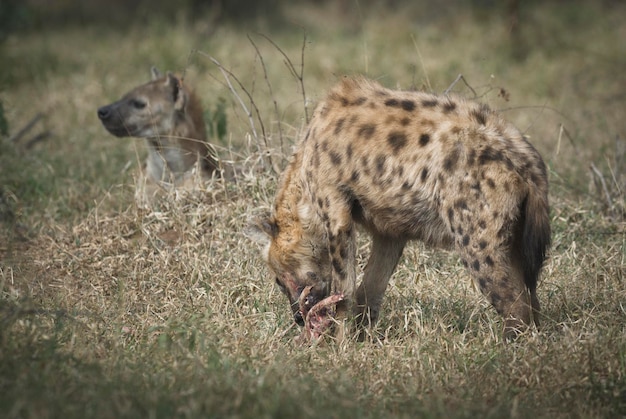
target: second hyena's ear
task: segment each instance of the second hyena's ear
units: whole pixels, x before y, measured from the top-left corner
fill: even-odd
[[[248,221],[248,225],[244,229],[244,234],[252,240],[262,245],[267,245],[273,237],[274,238],[278,232],[278,227],[276,223],[268,213],[262,216],[253,218]]]
[[[160,72],[155,65],[151,67],[151,72],[152,80],[156,80],[161,77],[161,73]]]
[[[166,78],[165,85],[172,89],[173,98],[174,102],[174,106],[177,111],[184,111],[185,106],[187,101],[187,94],[183,88],[180,79],[173,75],[172,73],[168,72]]]

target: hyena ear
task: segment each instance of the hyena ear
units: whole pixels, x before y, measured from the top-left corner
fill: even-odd
[[[161,77],[161,73],[160,72],[155,65],[151,67],[151,72],[152,80],[155,80]]]
[[[276,223],[269,214],[258,217],[252,218],[248,221],[248,225],[244,229],[244,234],[252,240],[262,245],[267,245],[273,237],[274,238],[278,233],[278,227]]]
[[[166,78],[165,85],[171,87],[174,101],[174,106],[177,111],[183,111],[185,107],[187,100],[187,94],[182,87],[182,82],[175,76],[172,73],[168,72]]]

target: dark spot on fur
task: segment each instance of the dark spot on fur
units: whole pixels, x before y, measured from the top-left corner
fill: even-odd
[[[500,295],[499,294],[495,292],[491,292],[489,296],[492,304],[495,308],[497,312],[501,315],[503,314],[502,309],[503,308],[499,307],[499,303],[502,299]]]
[[[430,140],[430,138],[429,134],[421,134],[419,139],[419,143],[422,147],[427,145]]]
[[[464,246],[468,246],[470,241],[470,237],[467,234],[463,236],[462,241],[462,245]]]
[[[348,106],[350,103],[348,99],[344,97],[340,97],[339,100],[342,106]]]
[[[468,154],[467,163],[469,166],[473,166],[475,162],[476,156],[476,151],[475,149],[471,149]]]
[[[467,210],[468,209],[467,202],[463,199],[457,199],[459,200],[455,201],[454,206],[455,208],[463,210]]]
[[[486,125],[487,120],[489,113],[489,108],[485,105],[483,104],[478,108],[470,111],[470,115],[478,124],[482,125]]]
[[[365,138],[366,139],[370,139],[374,134],[376,130],[376,129],[375,125],[371,124],[364,124],[358,129],[357,134],[357,135]]]
[[[481,153],[478,159],[478,164],[483,165],[492,161],[501,161],[504,157],[502,151],[498,150],[495,150],[491,147],[486,147]]]
[[[478,260],[474,260],[474,262],[472,264],[472,268],[476,271],[480,271],[480,262]]]
[[[408,112],[410,112],[414,110],[416,106],[414,101],[410,100],[403,100],[402,99],[401,104],[402,109]]]
[[[380,174],[384,172],[385,166],[386,156],[381,154],[377,156],[376,161],[376,168],[378,173]]]
[[[334,272],[335,271],[338,275],[340,280],[341,279],[345,279],[345,273],[342,265],[337,259],[333,258],[332,264]]]
[[[384,101],[385,106],[392,107],[396,107],[400,106],[400,104],[398,100],[394,98],[390,98],[392,99],[388,99]]]
[[[483,240],[482,239],[479,243],[479,247],[482,251],[483,250],[487,247],[487,242]]]
[[[399,132],[395,131],[390,133],[387,139],[389,144],[393,148],[393,152],[397,154],[400,150],[406,146],[407,140],[407,135],[403,132]]]
[[[438,100],[436,99],[426,99],[421,102],[423,107],[436,107],[438,104]]]
[[[346,150],[346,155],[349,161],[352,158],[353,152],[352,146],[353,145],[349,144]]]
[[[488,185],[491,189],[495,189],[495,185],[496,187],[494,180],[490,178],[488,178],[486,179],[487,187]]]
[[[400,124],[403,126],[405,126],[409,125],[411,121],[410,118],[406,117],[405,117],[400,120]]]
[[[428,174],[428,170],[427,168],[423,168],[421,172],[420,177],[421,182],[425,182],[427,178]]]
[[[330,159],[332,163],[336,166],[340,165],[342,162],[341,156],[337,153],[333,151],[332,150],[329,154]]]
[[[454,210],[450,207],[449,209],[448,207],[447,213],[449,222],[452,223],[452,222],[454,218]]]
[[[443,104],[443,109],[444,113],[450,113],[456,109],[456,103],[450,100],[449,100]]]
[[[352,173],[351,177],[351,181],[354,182],[358,181],[359,177],[359,172],[356,170],[355,169]]]
[[[488,266],[493,267],[494,265],[494,263],[491,257],[489,256],[488,255],[485,259],[485,262]]]
[[[459,149],[455,148],[445,157],[443,165],[444,165],[444,169],[448,172],[452,172],[455,168],[457,164],[459,157]]]
[[[345,122],[345,118],[340,118],[337,122],[334,130],[334,134],[336,135],[340,133],[342,129]]]
[[[355,106],[360,106],[364,104],[367,100],[366,97],[358,97],[352,104]]]
[[[323,207],[323,202],[321,198],[318,198],[317,201],[318,206],[321,210]]]
[[[468,262],[464,259],[463,258],[462,263],[465,268],[468,268],[469,265]]]
[[[401,188],[406,191],[407,190],[411,189],[411,185],[412,186],[408,181],[404,181]]]

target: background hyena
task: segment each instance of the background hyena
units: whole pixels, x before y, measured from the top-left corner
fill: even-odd
[[[181,185],[189,179],[192,169],[197,167],[201,177],[211,177],[214,173],[219,174],[217,161],[213,147],[207,141],[203,112],[200,102],[194,93],[180,79],[168,72],[164,77],[156,69],[152,67],[152,81],[135,88],[123,96],[120,100],[98,109],[98,116],[105,128],[114,135],[120,137],[132,136],[146,138],[148,146],[148,156],[142,169],[143,174],[138,186],[138,198],[142,200],[150,197],[140,195],[149,195],[153,184],[155,192],[159,185]]]
[[[477,286],[505,319],[505,335],[510,336],[537,320],[540,308],[536,293],[538,277],[550,240],[547,174],[541,156],[518,130],[484,105],[453,97],[389,90],[363,78],[344,78],[317,107],[305,136],[283,176],[272,215],[256,220],[247,232],[265,245],[264,255],[280,287],[289,299],[297,322],[301,324],[309,308],[330,294],[344,294],[338,314],[353,308],[363,322],[374,322],[377,318],[385,289],[408,240],[418,239],[432,246],[454,246]],[[356,290],[355,223],[363,225],[373,238],[371,253],[361,285]],[[305,287],[309,294],[304,303],[298,299]]]

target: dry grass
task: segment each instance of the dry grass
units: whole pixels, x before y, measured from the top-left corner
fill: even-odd
[[[366,72],[393,87],[429,86],[443,92],[459,73],[491,104],[528,133],[551,166],[553,243],[539,291],[545,317],[541,331],[530,333],[510,345],[501,341],[501,320],[471,285],[457,258],[451,253],[424,249],[418,242],[408,247],[388,291],[374,340],[303,348],[292,344],[296,331],[284,299],[268,279],[257,248],[240,234],[248,216],[271,206],[278,176],[263,165],[268,151],[280,167],[303,125],[302,91],[282,62],[282,56],[261,37],[256,38],[273,92],[270,96],[262,66],[247,38],[235,28],[223,26],[208,40],[199,29],[182,24],[167,30],[149,27],[103,38],[99,29],[72,30],[8,40],[4,53],[10,64],[30,62],[23,72],[5,71],[15,82],[0,94],[12,128],[22,125],[37,111],[47,111],[45,125],[56,137],[25,153],[1,145],[0,268],[0,410],[8,417],[348,417],[614,417],[626,415],[626,229],[622,212],[610,212],[588,187],[592,162],[610,184],[614,202],[624,195],[613,152],[614,137],[626,135],[618,104],[624,93],[624,46],[614,41],[626,33],[623,5],[608,14],[599,7],[581,6],[591,23],[570,22],[548,6],[533,13],[527,37],[532,41],[539,31],[550,42],[529,52],[525,62],[507,59],[506,24],[495,19],[479,23],[467,17],[446,17],[427,25],[406,10],[387,14],[353,13],[333,24],[338,12],[300,7],[289,16],[308,30],[304,77],[307,96],[313,101],[343,72]],[[219,96],[227,100],[229,137],[219,147],[221,156],[242,162],[250,172],[235,185],[216,181],[200,190],[170,195],[151,212],[140,211],[132,202],[132,173],[143,150],[139,143],[110,138],[99,125],[94,110],[148,77],[149,65],[184,69],[193,47],[216,58],[240,79],[254,98],[269,137],[270,150],[250,136],[251,126],[217,68],[202,54],[193,55],[186,74],[211,110]],[[298,28],[267,33],[298,65],[302,38]],[[329,16],[324,30],[316,26],[320,17]],[[369,247],[363,238],[360,246],[364,261]],[[508,100],[498,95],[500,86],[509,93]],[[471,96],[462,83],[454,89]],[[575,26],[565,38],[558,34]]]

